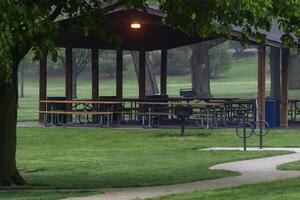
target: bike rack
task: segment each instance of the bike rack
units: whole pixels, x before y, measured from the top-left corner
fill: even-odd
[[[246,119],[244,115],[242,121],[236,128],[236,132],[237,136],[243,139],[243,147],[245,152],[247,149],[247,139],[251,137],[253,135],[259,136],[260,137],[260,141],[259,148],[262,149],[263,147],[263,137],[267,135],[270,131],[270,127],[268,123],[264,120],[262,120],[262,115],[260,115],[260,120],[255,122],[252,124],[246,121]],[[257,127],[259,127],[258,131],[257,128]],[[242,133],[241,131],[242,129]]]

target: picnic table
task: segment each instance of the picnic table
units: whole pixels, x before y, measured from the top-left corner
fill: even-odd
[[[92,122],[95,123],[99,123],[101,127],[106,126],[118,125],[123,122],[127,124],[131,123],[140,124],[145,128],[157,127],[161,122],[165,124],[174,124],[178,118],[175,113],[175,108],[182,107],[191,107],[193,111],[188,120],[189,122],[194,123],[201,128],[207,128],[216,127],[219,125],[230,126],[227,124],[235,124],[231,122],[239,122],[240,118],[240,112],[253,118],[255,106],[252,99],[208,99],[204,100],[196,99],[178,99],[174,98],[158,99],[149,99],[141,100],[129,98],[120,100],[116,99],[101,99],[97,100],[89,99],[63,100],[43,100],[39,102],[46,104],[46,109],[38,112],[45,115],[45,125],[60,125],[66,122],[61,119],[66,116],[74,116],[74,122],[78,122],[85,124]],[[57,105],[66,105],[61,108]],[[94,120],[90,120],[91,116]]]
[[[75,121],[79,121],[81,123],[85,123],[89,122],[89,115],[96,116],[97,120],[101,126],[111,126],[113,122],[114,107],[123,105],[121,101],[109,101],[87,100],[43,100],[39,102],[46,104],[46,110],[38,112],[45,115],[45,125],[62,125],[63,122],[59,120],[62,115],[75,115]],[[72,110],[60,110],[56,108],[56,104],[66,104],[71,105]],[[50,117],[50,121],[49,123],[48,117]],[[51,105],[50,107],[47,105]]]
[[[198,101],[199,102],[143,102],[139,102],[140,107],[142,111],[138,114],[142,115],[142,123],[144,128],[157,127],[159,124],[159,120],[161,116],[171,117],[172,118],[176,117],[175,110],[176,108],[181,107],[188,107],[192,108],[193,112],[191,116],[193,116],[196,120],[196,124],[202,127],[204,127],[204,121],[206,121],[206,128],[211,128],[213,124],[212,121],[213,121],[214,113],[215,108],[217,108],[223,105],[222,103],[214,103]],[[201,123],[198,122],[201,121]],[[155,122],[156,119],[156,124]]]
[[[300,109],[299,102],[300,104],[300,99],[290,99],[289,102],[289,114],[292,121],[296,121],[298,116],[299,114],[300,116]]]

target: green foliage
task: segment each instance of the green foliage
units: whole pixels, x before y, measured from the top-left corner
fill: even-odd
[[[228,71],[231,66],[232,62],[232,54],[230,51],[230,44],[229,42],[225,42],[221,44],[214,47],[210,49],[209,55],[210,57],[210,67],[211,77],[213,78],[217,78],[223,74],[227,71]]]
[[[182,47],[169,50],[168,53],[168,75],[172,76],[185,75],[189,73],[190,71],[190,60],[191,52],[190,48],[186,46],[187,47]],[[154,69],[156,74],[160,76],[160,74],[161,55],[160,51],[154,51],[156,52],[151,52],[150,57],[151,60],[154,65],[155,69]]]
[[[11,74],[18,64],[31,48],[38,59],[47,54],[51,54],[54,61],[58,55],[57,49],[53,42],[53,40],[62,21],[67,22],[72,18],[72,25],[86,34],[90,33],[96,23],[99,25],[103,24],[104,14],[122,5],[128,8],[138,8],[143,7],[147,2],[151,5],[155,5],[159,2],[162,10],[166,12],[165,22],[190,34],[196,34],[202,37],[207,37],[213,34],[230,35],[232,24],[241,27],[243,32],[242,41],[246,41],[250,35],[254,35],[262,44],[265,40],[265,36],[260,33],[260,29],[270,30],[272,24],[272,20],[276,20],[279,24],[280,29],[285,33],[282,39],[288,46],[296,46],[295,40],[292,35],[293,33],[298,39],[300,36],[300,1],[290,0],[279,0],[275,1],[269,0],[229,0],[225,1],[221,0],[213,0],[209,1],[199,0],[192,0],[188,1],[182,0],[105,0],[54,0],[50,1],[46,0],[33,1],[25,0],[18,1],[2,0],[0,4],[0,70],[0,76],[1,80],[9,80]],[[101,25],[99,29],[99,36],[103,36]],[[111,39],[117,41],[116,37]]]
[[[32,75],[36,75],[36,74],[38,71],[38,63],[33,61],[33,56],[34,56],[32,51],[30,51],[21,61],[19,64],[19,66],[18,70],[20,74],[24,74],[28,71],[30,70]]]
[[[182,47],[180,48],[172,49],[168,51],[168,67],[169,65],[168,71],[168,75],[184,75],[189,73],[190,72],[190,68],[191,62],[190,64],[191,51],[189,47]]]
[[[102,25],[105,13],[111,11],[120,6],[124,6],[128,8],[135,8],[144,6],[145,2],[144,0],[105,0],[101,1],[97,0],[54,0],[50,1],[46,0],[34,0],[36,1],[26,0],[15,1],[9,0],[1,0],[0,5],[0,76],[0,80],[7,82],[11,79],[12,72],[16,73],[19,63],[31,48],[34,53],[34,58],[38,59],[48,54],[52,55],[53,60],[56,60],[58,55],[57,48],[53,41],[61,23],[67,23],[68,21],[72,21],[71,25],[88,35],[95,25],[95,24]],[[101,32],[101,25],[100,27],[99,35]]]
[[[100,55],[99,64],[100,76],[106,78],[111,78],[115,77],[116,73],[116,53],[113,51],[101,51]]]
[[[295,48],[297,41],[293,36],[293,32],[297,38],[300,38],[300,0],[254,0],[212,0],[208,1],[204,0],[188,0],[188,4],[186,0],[159,0],[163,11],[167,12],[165,22],[190,34],[195,35],[195,34],[205,38],[216,34],[230,37],[233,25],[240,27],[243,33],[241,40],[244,44],[247,42],[250,36],[254,36],[258,42],[263,44],[266,38],[261,32],[261,30],[270,31],[273,21],[278,22],[280,29],[285,33],[281,40],[287,45]]]

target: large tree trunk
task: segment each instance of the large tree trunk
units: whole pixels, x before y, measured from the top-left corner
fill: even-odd
[[[146,53],[146,91],[146,97],[147,95],[158,94],[159,92],[159,91],[155,75],[153,68],[154,69],[153,65],[150,59],[149,53]],[[136,74],[138,80],[139,74],[139,53],[137,52],[132,51],[131,53],[133,60],[134,65]]]
[[[191,45],[192,52],[191,61],[191,67],[192,87],[195,95],[200,98],[204,98],[211,97],[210,84],[210,79],[209,58],[209,43],[207,42],[203,42],[197,44]]]
[[[16,131],[17,111],[18,89],[18,78],[17,63],[14,66],[13,72],[10,83],[4,82],[5,78],[0,76],[0,128],[0,186],[10,186],[21,185],[25,184],[25,182],[18,172],[16,165],[16,158],[15,160],[16,152]]]

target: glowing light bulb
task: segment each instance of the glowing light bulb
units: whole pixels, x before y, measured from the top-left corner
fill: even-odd
[[[132,23],[131,24],[131,28],[134,29],[140,29],[141,28],[141,24],[136,22]]]

